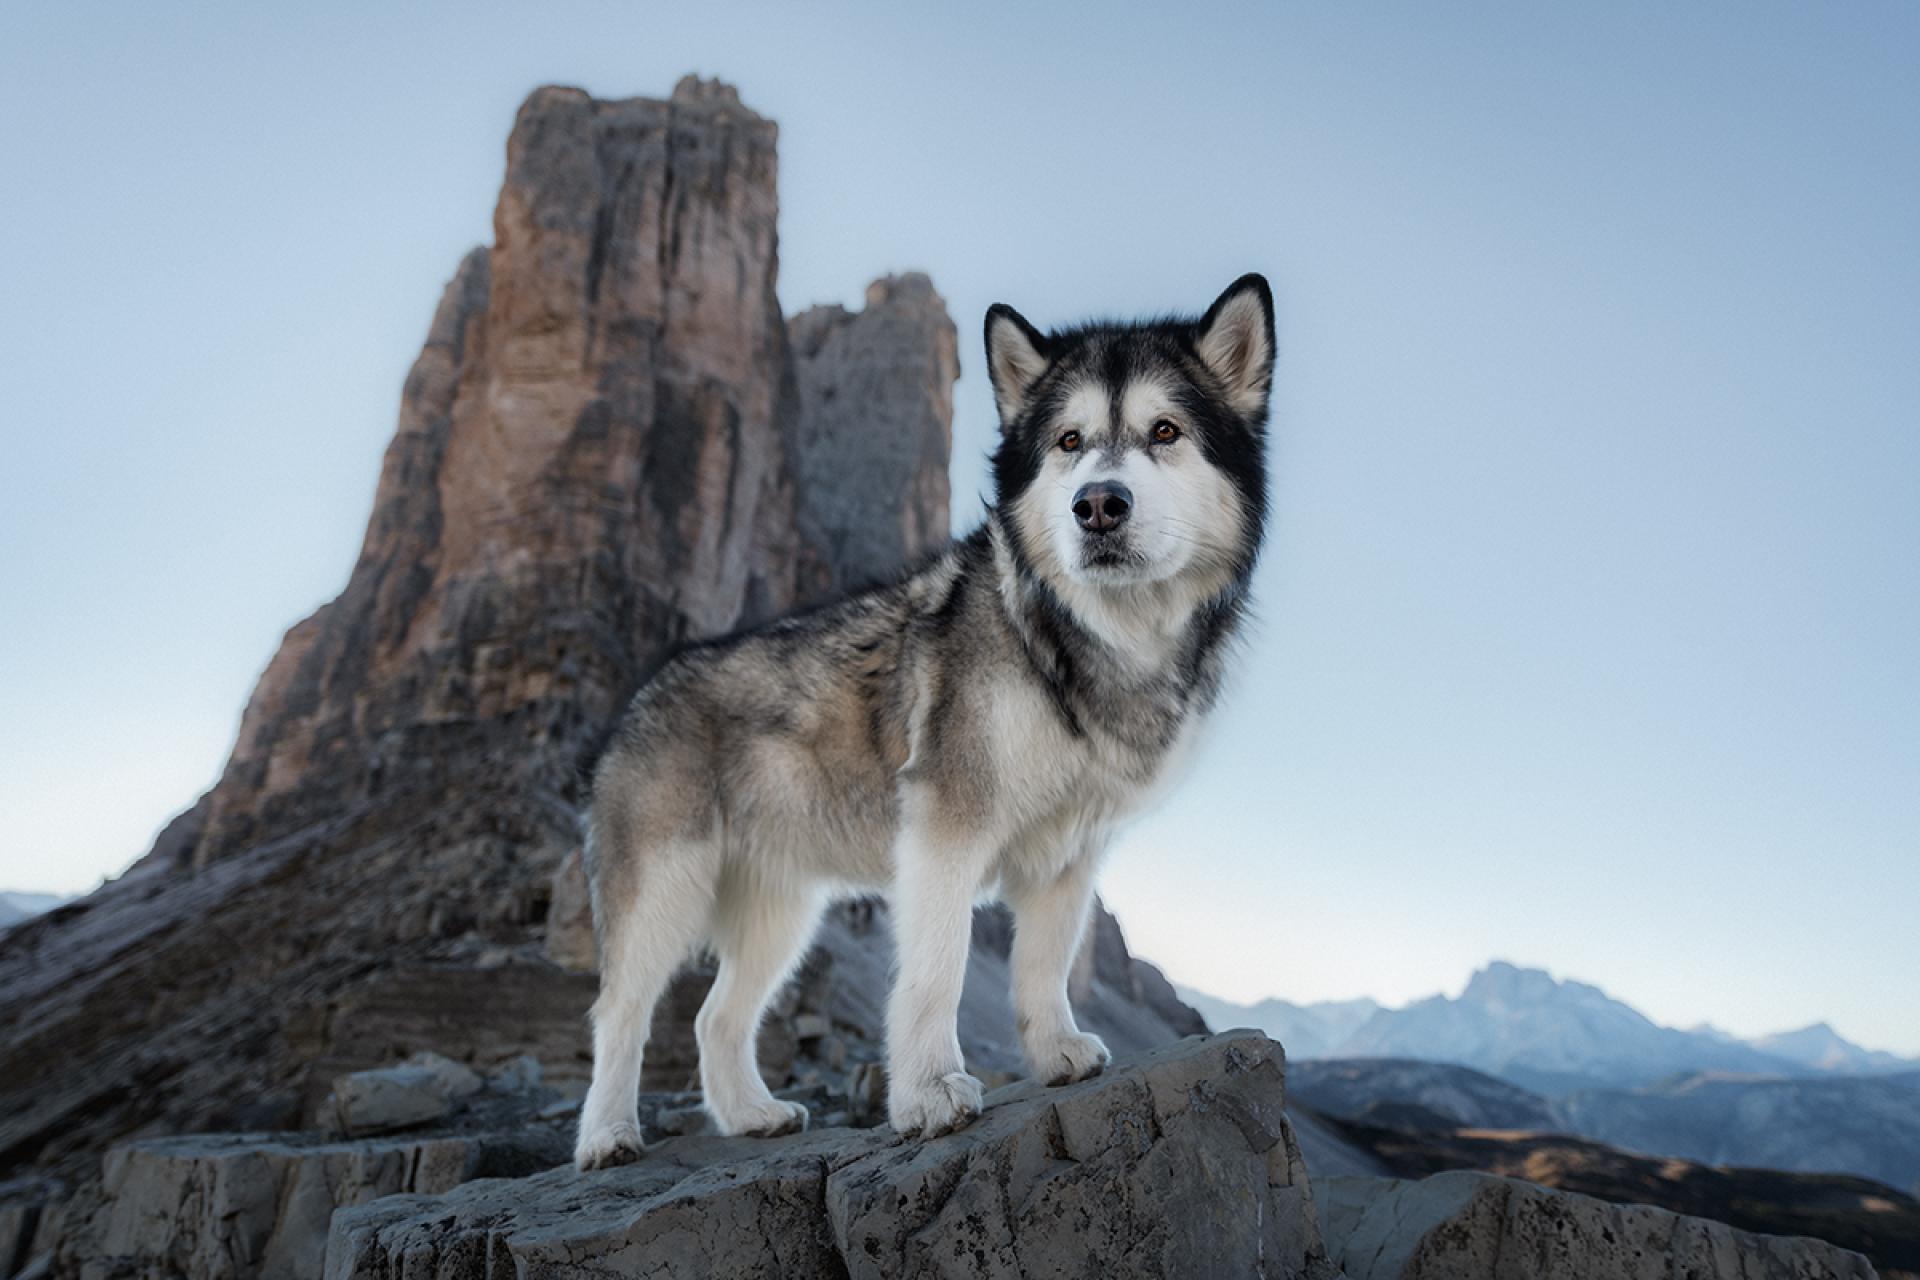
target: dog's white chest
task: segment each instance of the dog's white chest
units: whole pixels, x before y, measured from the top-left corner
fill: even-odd
[[[1077,733],[1044,691],[1008,689],[998,701],[995,718],[996,770],[1004,802],[1016,810],[1016,826],[1052,820],[1084,828],[1104,828],[1129,818],[1158,802],[1185,774],[1207,718],[1197,711],[1181,719],[1171,743],[1162,744],[1156,737],[1134,736],[1102,726],[1081,726]]]

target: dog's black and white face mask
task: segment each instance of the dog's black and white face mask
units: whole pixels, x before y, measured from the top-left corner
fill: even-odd
[[[997,306],[987,314],[986,353],[1004,434],[994,462],[999,504],[1026,564],[1058,588],[1087,590],[1183,581],[1209,592],[1250,571],[1265,516],[1264,440],[1275,347],[1271,293],[1260,276],[1247,276],[1229,288],[1200,320],[1088,326],[1043,336],[1009,307]]]

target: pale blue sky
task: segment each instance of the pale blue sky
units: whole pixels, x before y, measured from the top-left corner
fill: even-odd
[[[403,379],[442,285],[467,247],[486,241],[512,111],[536,83],[575,82],[601,95],[662,94],[688,69],[725,77],[782,126],[782,301],[857,301],[875,273],[923,267],[949,299],[964,339],[954,477],[964,519],[993,429],[975,336],[985,306],[1006,299],[1040,322],[1202,305],[1242,270],[1268,272],[1281,305],[1273,537],[1259,583],[1263,621],[1214,742],[1183,792],[1116,853],[1106,889],[1139,951],[1222,996],[1406,998],[1449,989],[1492,955],[1595,981],[1661,1019],[1759,1032],[1824,1018],[1866,1043],[1920,1054],[1920,8],[1861,4],[1453,4],[1151,7],[927,6],[8,5],[0,13],[0,89],[9,161],[0,173],[0,887],[83,890],[122,866],[218,772],[250,685],[285,627],[340,588],[358,544]]]

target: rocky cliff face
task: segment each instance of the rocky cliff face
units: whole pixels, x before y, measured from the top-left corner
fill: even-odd
[[[893,574],[900,564],[945,541],[949,524],[947,475],[953,384],[959,374],[956,331],[928,277],[914,273],[880,280],[868,288],[863,311],[851,313],[838,306],[815,307],[794,317],[788,328],[797,371],[800,406],[797,453],[800,527],[809,543],[821,549],[837,589],[855,588]],[[837,445],[846,439],[864,442],[857,452]]]
[[[687,80],[669,101],[599,102],[574,89],[541,89],[524,104],[511,136],[492,249],[470,255],[447,290],[407,384],[362,551],[342,596],[293,629],[260,683],[227,770],[209,795],[191,859],[200,866],[400,791],[445,795],[471,776],[478,755],[565,796],[571,768],[632,687],[640,666],[673,643],[755,622],[826,588],[831,577],[821,546],[804,546],[798,530],[797,379],[776,297],[776,127],[744,108],[731,88]],[[807,508],[837,508],[836,470],[816,458],[812,470],[828,490],[807,495]],[[874,381],[938,376],[925,367],[868,369]],[[945,472],[946,420],[928,460],[937,485]],[[852,442],[826,433],[814,443],[826,455]]]

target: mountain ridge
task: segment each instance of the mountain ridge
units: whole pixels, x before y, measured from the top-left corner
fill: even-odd
[[[1787,1079],[1900,1073],[1920,1069],[1920,1061],[1849,1042],[1826,1022],[1748,1039],[1706,1024],[1687,1029],[1664,1026],[1594,984],[1554,977],[1547,971],[1496,959],[1474,972],[1457,998],[1438,993],[1395,1008],[1369,998],[1299,1003],[1276,997],[1240,1005],[1183,985],[1178,992],[1214,1026],[1250,1025],[1280,1039],[1295,1059],[1400,1058],[1460,1064],[1552,1097],[1591,1088],[1634,1088],[1704,1073]]]

